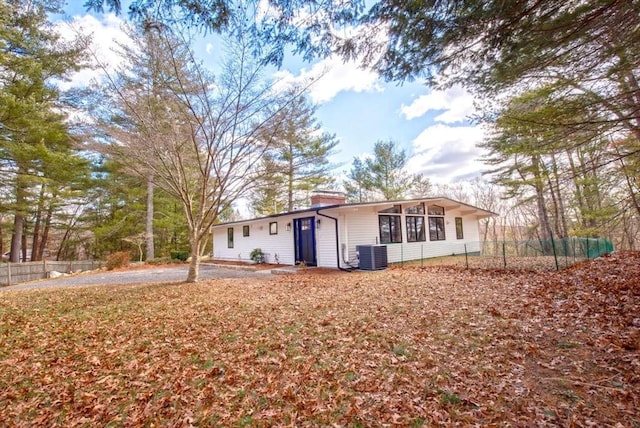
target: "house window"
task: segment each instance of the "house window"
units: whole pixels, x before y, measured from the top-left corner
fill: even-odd
[[[445,234],[444,208],[440,206],[436,205],[429,205],[427,210],[428,216],[430,241],[446,240]]]
[[[456,235],[457,239],[462,239],[464,238],[463,229],[463,225],[462,218],[460,217],[456,217],[455,220],[456,231]]]
[[[407,237],[407,241],[410,242],[426,241],[425,235],[425,226],[424,217],[420,216],[407,216],[406,219]]]
[[[444,219],[443,217],[429,217],[429,226],[430,240],[433,241],[441,240],[445,240]]]
[[[248,225],[244,225],[246,226],[243,226],[243,237],[249,237],[250,235],[250,227]]]
[[[233,248],[234,246],[234,229],[232,228],[228,228],[227,231],[227,244],[228,248]]]
[[[273,222],[269,223],[269,231],[270,235],[277,235],[278,231],[278,226],[277,222]]]
[[[389,208],[379,211],[379,213],[392,214],[401,214],[402,212],[401,205],[394,205],[390,208]]]
[[[379,223],[380,241],[382,244],[391,243],[402,243],[401,224],[401,217],[396,215],[379,215]]]
[[[428,208],[428,215],[444,216],[444,208],[440,206],[436,205],[429,205]]]
[[[424,203],[419,203],[419,204],[405,208],[405,214],[410,214],[408,215],[415,214],[419,214],[424,215],[425,213],[425,208]]]

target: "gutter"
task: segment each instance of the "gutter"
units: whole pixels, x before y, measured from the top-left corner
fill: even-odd
[[[337,266],[339,270],[347,272],[351,272],[353,271],[342,267],[341,266],[340,254],[339,247],[339,236],[338,219],[334,217],[321,213],[319,210],[323,208],[317,208],[315,211],[316,214],[323,217],[333,220],[335,225],[335,234],[336,250],[336,254]]]

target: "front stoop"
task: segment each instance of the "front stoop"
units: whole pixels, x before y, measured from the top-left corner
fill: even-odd
[[[295,266],[288,266],[284,267],[280,267],[276,268],[270,270],[271,273],[275,275],[295,274],[298,272],[299,268]]]
[[[260,270],[253,266],[236,265],[228,264],[222,264],[207,262],[203,262],[203,264],[217,268],[239,270],[243,271],[258,272],[263,272],[267,274],[280,275],[295,274],[299,271],[302,270],[313,269],[305,266],[304,268],[297,266],[283,266],[271,269],[260,269]]]
[[[217,268],[230,269],[234,270],[249,271],[254,272],[258,270],[253,266],[249,266],[235,265],[228,264],[206,263],[201,263],[204,264]]]

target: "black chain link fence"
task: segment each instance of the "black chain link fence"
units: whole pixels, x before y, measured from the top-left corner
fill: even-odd
[[[583,260],[595,258],[613,252],[613,244],[608,240],[601,238],[589,238],[571,237],[562,239],[542,240],[508,241],[492,241],[459,243],[440,243],[436,246],[426,243],[420,249],[420,257],[414,257],[415,250],[401,249],[401,264],[407,264],[424,266],[443,265],[452,265],[470,268],[521,269],[544,270],[560,270]]]

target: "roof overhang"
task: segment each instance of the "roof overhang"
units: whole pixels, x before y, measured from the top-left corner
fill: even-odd
[[[425,198],[401,200],[372,202],[354,203],[321,206],[300,210],[243,220],[222,223],[213,225],[213,228],[225,227],[230,225],[249,224],[287,217],[294,218],[304,216],[316,212],[329,210],[339,212],[358,211],[364,208],[382,209],[396,205],[418,204],[420,203],[433,204],[441,206],[447,210],[460,209],[462,215],[476,215],[478,219],[498,216],[499,214],[445,197],[431,197]]]

